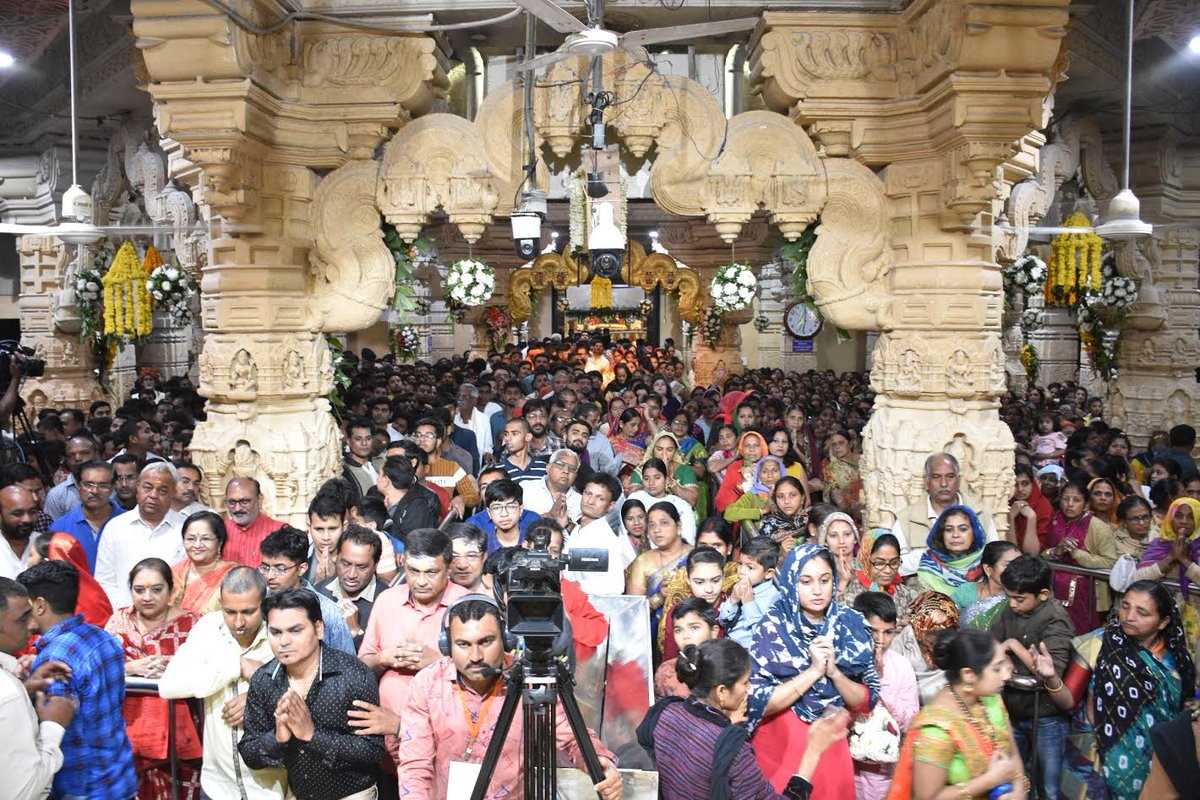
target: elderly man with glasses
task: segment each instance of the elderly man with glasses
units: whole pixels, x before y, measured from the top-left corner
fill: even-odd
[[[540,479],[521,482],[524,499],[524,507],[538,514],[551,517],[565,529],[579,523],[581,512],[581,495],[572,487],[580,468],[579,454],[565,447],[553,452],[548,463],[546,476]]]
[[[114,610],[133,604],[128,581],[131,568],[144,559],[156,557],[173,564],[183,560],[186,555],[182,541],[183,518],[171,505],[176,483],[176,471],[173,465],[162,461],[149,463],[139,474],[136,507],[109,522],[99,543],[96,558],[95,577],[108,595]]]
[[[222,553],[224,559],[256,568],[261,562],[260,545],[269,533],[283,526],[282,522],[271,518],[261,512],[262,495],[260,484],[253,478],[241,477],[230,480],[226,486],[225,497],[228,518],[227,525],[228,537]]]

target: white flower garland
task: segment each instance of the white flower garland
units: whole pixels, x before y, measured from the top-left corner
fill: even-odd
[[[446,292],[452,301],[461,306],[475,306],[485,304],[495,290],[496,280],[493,268],[483,262],[473,259],[463,259],[452,264],[448,271],[445,286]]]
[[[756,292],[758,283],[749,264],[735,262],[719,267],[710,285],[710,293],[716,307],[722,311],[728,312],[741,310],[749,306]]]
[[[1004,270],[1004,280],[1007,285],[1016,287],[1026,294],[1034,294],[1041,293],[1044,289],[1049,273],[1046,263],[1034,254],[1026,254],[1016,260]]]
[[[93,269],[84,269],[77,272],[75,283],[75,294],[77,303],[85,303],[89,305],[93,305],[99,302],[102,294],[102,273]]]
[[[147,282],[147,289],[154,301],[155,306],[166,309],[175,323],[181,326],[189,325],[193,319],[189,305],[189,301],[195,290],[192,280],[182,268],[171,264],[164,264],[152,272]]]

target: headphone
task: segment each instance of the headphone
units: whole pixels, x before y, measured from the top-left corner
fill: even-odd
[[[438,644],[439,650],[443,656],[451,656],[451,650],[449,631],[451,614],[455,608],[461,604],[471,601],[482,602],[496,609],[504,648],[506,652],[514,650],[516,646],[515,638],[506,630],[503,611],[496,599],[488,595],[479,593],[471,593],[461,597],[450,604],[444,615],[439,635]]]

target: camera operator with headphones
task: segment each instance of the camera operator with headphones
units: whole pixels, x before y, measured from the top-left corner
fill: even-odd
[[[453,763],[462,762],[454,768],[456,783],[461,773],[468,787],[472,786],[492,737],[508,688],[503,678],[507,651],[514,647],[494,598],[473,593],[457,599],[446,611],[439,644],[443,657],[420,672],[413,681],[401,728],[398,775],[402,797],[418,800],[446,797]],[[522,716],[518,713],[514,718],[487,793],[486,798],[523,796]],[[601,800],[619,800],[623,792],[614,754],[589,730],[591,741],[604,766],[604,779],[595,786]],[[561,704],[557,709],[555,736],[557,748],[568,756],[577,767],[586,771],[585,761]]]
[[[6,433],[11,429],[14,415],[24,406],[18,393],[23,376],[38,377],[44,375],[45,361],[34,357],[36,351],[27,347],[21,347],[15,340],[2,340],[0,344],[0,430],[4,431],[3,436],[4,441],[0,443],[0,463],[10,463],[17,460],[26,461],[24,454],[16,445],[16,440]],[[22,416],[24,430],[19,432],[32,439],[33,433],[29,428],[28,421]]]

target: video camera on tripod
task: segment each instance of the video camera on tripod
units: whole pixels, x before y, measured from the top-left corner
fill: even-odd
[[[503,582],[507,590],[507,630],[515,637],[522,637],[531,661],[539,661],[551,654],[555,642],[564,631],[566,622],[561,591],[561,574],[563,570],[587,572],[603,572],[608,570],[608,551],[600,549],[574,549],[564,558],[553,556],[547,551],[553,528],[544,524],[535,524],[528,532],[530,548],[514,554]]]
[[[518,658],[505,676],[509,688],[472,793],[472,800],[484,800],[519,702],[523,710],[522,730],[525,800],[554,800],[557,788],[555,723],[559,699],[594,783],[601,782],[605,773],[595,752],[574,693],[573,675],[559,656],[561,636],[568,628],[561,592],[561,574],[564,569],[575,571],[607,571],[608,551],[600,549],[573,549],[566,558],[553,557],[548,550],[551,537],[558,524],[539,520],[526,533],[530,548],[514,553],[507,569],[496,576],[498,600],[507,588],[507,630],[518,642]],[[564,648],[573,653],[570,640]]]

